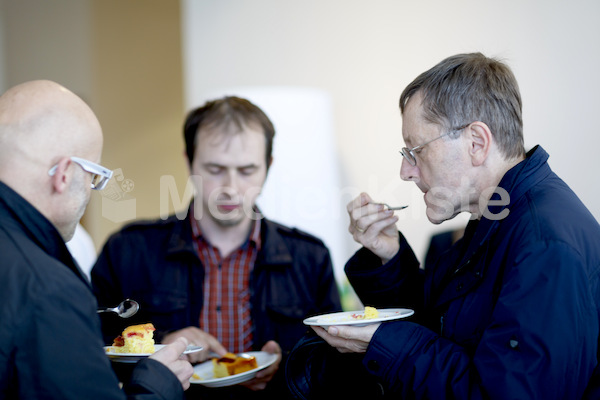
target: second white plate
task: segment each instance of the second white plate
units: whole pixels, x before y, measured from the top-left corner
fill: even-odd
[[[306,325],[320,326],[325,328],[332,325],[345,325],[364,326],[376,323],[399,319],[408,317],[414,314],[414,310],[402,308],[393,308],[389,309],[382,309],[378,310],[379,314],[378,318],[364,319],[364,310],[354,311],[340,312],[315,316],[306,319],[302,322]]]
[[[192,377],[190,380],[191,383],[203,385],[207,387],[221,387],[233,385],[247,381],[255,377],[257,372],[268,367],[276,361],[279,355],[260,351],[250,351],[252,352],[241,353],[255,357],[258,365],[255,369],[238,374],[222,378],[215,378],[214,376],[212,360],[208,360],[198,365],[194,366],[194,372],[200,379]]]

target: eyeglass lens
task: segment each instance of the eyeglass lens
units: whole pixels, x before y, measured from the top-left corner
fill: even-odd
[[[108,182],[108,178],[102,175],[92,173],[92,179],[91,184],[93,189],[95,189],[99,190],[103,189],[107,182]]]
[[[417,165],[416,164],[416,161],[411,152],[407,147],[404,147],[400,152],[405,159],[413,166]]]

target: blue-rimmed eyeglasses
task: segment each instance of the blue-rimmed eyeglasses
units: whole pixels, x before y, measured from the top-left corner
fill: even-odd
[[[92,175],[91,188],[95,190],[100,190],[104,189],[106,185],[112,176],[114,172],[100,165],[84,159],[76,157],[70,157],[71,160],[81,166],[81,168]],[[48,172],[49,175],[52,176],[56,173],[57,165],[54,165]]]
[[[403,147],[400,151],[400,153],[412,166],[416,166],[416,159],[414,151],[421,149],[428,144],[432,142],[441,138],[449,135],[463,130],[468,127],[471,123],[452,129],[446,133],[439,136],[427,142],[409,149],[407,147]]]

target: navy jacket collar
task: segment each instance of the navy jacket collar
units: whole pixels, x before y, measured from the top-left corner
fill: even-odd
[[[528,152],[525,159],[509,170],[503,177],[498,186],[506,191],[510,197],[508,204],[498,205],[488,205],[488,214],[497,216],[510,213],[511,205],[516,203],[523,195],[539,182],[553,172],[547,163],[549,155],[539,144]],[[462,268],[474,254],[490,237],[498,228],[503,219],[493,219],[482,217],[480,221],[470,221],[469,226],[476,229],[471,240],[468,244],[461,261],[457,267],[457,270]],[[491,200],[500,200],[500,196],[495,193]]]
[[[471,220],[467,225],[463,239],[454,248],[450,256],[456,260],[450,264],[454,271],[442,270],[433,272],[438,274],[437,280],[446,281],[447,288],[433,301],[438,306],[443,305],[467,292],[466,288],[475,285],[483,278],[486,263],[471,262],[478,257],[478,252],[486,252],[486,245],[498,230],[504,218],[497,219],[483,217],[479,220]],[[551,173],[550,167],[547,163],[548,155],[541,147],[537,146],[529,152],[524,160],[509,170],[501,180],[498,186],[506,191],[510,197],[508,204],[489,206],[488,210],[491,215],[499,215],[503,212],[510,213],[511,205],[516,203],[532,187]],[[463,280],[463,290],[457,291],[451,285],[447,285],[456,275],[461,275]],[[499,196],[494,195],[491,200],[500,200]]]

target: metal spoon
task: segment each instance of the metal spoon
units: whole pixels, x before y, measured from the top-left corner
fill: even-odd
[[[97,313],[106,312],[112,312],[116,313],[119,317],[124,318],[128,318],[132,316],[137,312],[139,308],[139,304],[135,301],[130,299],[126,299],[120,303],[117,307],[111,308],[106,307],[97,309]]]

